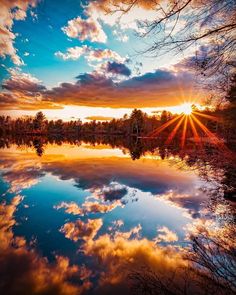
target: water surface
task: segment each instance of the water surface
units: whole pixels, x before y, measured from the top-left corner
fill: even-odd
[[[158,150],[147,152],[138,159],[133,160],[125,148],[117,148],[104,144],[79,143],[79,145],[66,143],[60,145],[47,143],[44,147],[43,155],[38,156],[34,147],[27,145],[19,145],[13,144],[0,150],[1,181],[0,185],[1,195],[1,230],[0,234],[1,244],[1,260],[11,279],[5,280],[14,295],[16,285],[30,284],[33,293],[52,294],[120,294],[121,290],[128,290],[121,275],[126,268],[126,264],[136,262],[139,266],[150,264],[154,267],[161,264],[176,263],[175,257],[168,256],[168,251],[189,247],[191,233],[196,225],[219,221],[207,205],[209,198],[209,189],[214,189],[214,184],[206,182],[200,175],[199,170],[189,166],[187,159],[171,153],[163,158]],[[13,279],[15,286],[10,286]],[[47,281],[51,282],[48,290]]]

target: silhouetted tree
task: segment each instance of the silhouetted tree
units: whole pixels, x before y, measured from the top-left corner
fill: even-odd
[[[130,117],[131,133],[136,135],[140,135],[143,129],[144,121],[144,113],[140,110],[134,109],[131,114]]]
[[[41,132],[43,130],[45,117],[43,113],[41,111],[37,113],[33,121],[34,130]]]

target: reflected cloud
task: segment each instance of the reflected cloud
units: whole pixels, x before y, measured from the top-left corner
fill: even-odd
[[[4,202],[0,204],[0,270],[1,277],[5,280],[1,280],[0,289],[1,294],[15,295],[20,294],[25,294],[26,290],[28,295],[39,294],[45,294],[76,295],[80,294],[92,286],[89,280],[90,272],[85,266],[70,265],[69,258],[57,255],[55,256],[55,260],[52,264],[45,258],[39,255],[35,249],[30,249],[24,237],[15,236],[12,229],[16,222],[14,215],[23,197],[17,194],[11,201],[9,205]]]
[[[67,160],[58,162],[56,161],[47,162],[43,163],[43,170],[59,177],[64,180],[74,179],[78,187],[85,189],[98,189],[105,186],[109,186],[111,182],[116,182],[120,184],[135,188],[145,192],[150,192],[154,194],[162,193],[167,191],[174,187],[175,190],[180,193],[192,188],[196,179],[196,175],[185,172],[181,172],[170,166],[169,167],[168,161],[145,159],[138,162],[135,162],[127,158],[113,157],[107,158],[79,159]]]
[[[119,233],[114,236],[107,234],[100,236],[93,241],[89,240],[85,243],[84,248],[85,254],[94,257],[99,264],[103,269],[99,279],[99,284],[95,294],[120,294],[121,290],[125,294],[129,294],[130,286],[127,280],[127,276],[131,271],[136,269],[141,266],[147,266],[159,274],[162,273],[161,278],[165,276],[170,278],[174,271],[179,268],[186,266],[186,262],[182,258],[180,253],[170,247],[162,248],[155,245],[155,243],[144,238],[142,239],[137,238],[137,234],[134,238],[130,239],[131,235],[130,233],[136,233],[140,231],[140,227],[137,227],[130,230],[129,232]]]
[[[201,214],[201,210],[203,209],[203,204],[206,200],[206,196],[199,190],[195,189],[196,190],[190,189],[190,193],[186,193],[180,194],[172,190],[168,191],[164,194],[157,195],[158,198],[161,198],[167,201],[171,204],[180,208],[185,208],[187,212],[187,214],[192,217],[190,218],[196,219],[200,218]]]
[[[65,234],[65,237],[74,241],[78,241],[80,239],[87,241],[89,240],[93,240],[100,228],[102,227],[103,223],[102,219],[90,219],[89,218],[87,222],[84,222],[79,219],[77,221],[73,222],[69,222],[64,225],[60,230],[61,232]]]
[[[33,154],[22,151],[7,153],[3,153],[4,157],[0,160],[0,166],[3,172],[2,175],[4,180],[9,183],[11,192],[17,192],[36,184],[43,175],[50,174],[55,176],[62,180],[73,180],[76,186],[81,189],[90,191],[91,195],[81,207],[74,202],[63,202],[57,205],[56,209],[64,208],[67,213],[82,216],[91,213],[103,213],[108,212],[114,209],[118,206],[123,206],[129,200],[135,200],[136,196],[135,190],[139,190],[142,192],[148,192],[157,197],[166,200],[180,208],[185,208],[193,218],[198,218],[205,195],[198,190],[199,182],[198,178],[193,172],[185,171],[181,171],[171,164],[173,160],[155,158],[149,157],[144,157],[137,161],[133,161],[126,157],[113,156],[101,157],[96,157],[96,153],[87,157],[87,154],[78,153],[78,158],[73,150],[64,146],[61,150],[56,148],[52,149],[53,153],[48,153],[40,159]],[[73,152],[73,158],[67,156]],[[91,151],[87,147],[86,151]],[[97,149],[92,151],[97,153]]]
[[[168,228],[165,226],[162,227],[158,229],[157,228],[158,233],[157,237],[153,240],[157,243],[162,242],[174,242],[178,241],[178,237],[176,233],[172,231]]]
[[[39,179],[45,174],[41,169],[40,162],[36,159],[29,158],[25,154],[17,153],[15,154],[5,154],[0,161],[0,168],[2,172],[2,178],[10,185],[9,192],[18,193],[22,190],[30,187],[38,183]],[[26,160],[25,157],[29,159]]]

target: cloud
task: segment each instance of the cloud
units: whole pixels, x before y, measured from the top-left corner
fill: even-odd
[[[78,47],[78,46],[67,48],[66,53],[62,53],[61,51],[55,52],[55,56],[62,58],[63,60],[67,60],[71,59],[72,60],[76,60],[80,58],[80,57],[84,55],[86,59],[90,62],[99,62],[106,59],[109,59],[117,61],[122,62],[126,59],[124,58],[123,58],[116,52],[110,49],[99,49],[95,48],[95,49],[86,45],[82,45],[84,46]]]
[[[84,119],[91,120],[105,121],[109,121],[115,118],[113,117],[99,116],[93,115],[95,116],[89,116]]]
[[[46,87],[41,84],[41,81],[34,77],[30,74],[21,72],[20,70],[13,69],[9,69],[10,74],[10,78],[4,81],[3,80],[2,88],[13,92],[16,92],[29,95],[32,95],[38,92],[39,93],[46,89]]]
[[[113,74],[127,76],[127,77],[131,75],[131,71],[125,64],[114,62],[108,62],[106,65],[106,70],[108,73],[112,73]]]
[[[24,160],[26,156],[18,154],[14,160],[14,157],[10,157],[8,158],[6,154],[0,161],[0,168],[2,172],[2,176],[3,180],[9,183],[9,187],[8,191],[12,193],[20,193],[24,189],[28,188],[38,183],[39,179],[45,174],[41,170],[41,166],[36,159],[32,159],[28,162]],[[11,169],[9,170],[9,166]]]
[[[8,245],[14,241],[13,231],[12,233],[11,229],[16,223],[15,219],[14,218],[14,214],[17,209],[17,207],[21,202],[24,198],[20,195],[17,195],[12,198],[10,204],[6,204],[5,202],[1,201],[0,206],[0,249],[1,251],[5,250],[10,246]],[[19,238],[18,241],[19,243]]]
[[[89,40],[93,42],[98,42],[105,43],[107,39],[107,37],[101,26],[97,20],[90,17],[86,19],[82,19],[80,16],[69,21],[68,22],[67,26],[63,27],[62,29],[65,34],[69,37],[72,38],[76,38],[82,41],[87,40]]]
[[[119,206],[123,206],[124,202],[123,197],[128,194],[127,188],[121,186],[116,184],[111,183],[107,188],[106,186],[93,190],[92,188],[92,195],[80,206],[74,202],[67,203],[63,202],[53,208],[58,209],[64,208],[66,213],[83,216],[92,213],[104,213],[109,212]],[[88,200],[92,198],[92,201]]]
[[[158,243],[161,242],[174,242],[178,241],[178,236],[172,231],[165,226],[162,227],[157,230],[158,232],[158,234],[157,237],[153,240]]]
[[[66,105],[72,105],[96,107],[127,108],[158,107],[165,107],[177,105],[190,98],[198,102],[203,94],[199,91],[193,91],[195,86],[194,73],[183,71],[161,69],[141,75],[127,78],[131,73],[129,68],[123,63],[116,61],[111,61],[98,65],[94,72],[77,75],[75,83],[62,83],[57,86],[50,89],[46,88],[38,79],[27,73],[24,73],[18,69],[10,69],[10,78],[4,80],[2,86],[3,90],[0,94],[0,104],[3,109],[53,109],[62,108]],[[87,51],[94,55],[97,59],[115,56],[115,52],[105,51],[95,51],[92,53],[85,46],[81,49],[59,54],[65,59],[74,58],[83,51]],[[126,77],[124,81],[119,81],[120,76]]]
[[[118,41],[123,42],[127,42],[129,39],[128,35],[124,34],[122,31],[118,30],[114,29],[116,30],[113,30],[113,34],[117,39]]]
[[[122,205],[121,202],[117,201],[114,202],[109,204],[101,203],[100,203],[96,201],[87,201],[83,203],[82,207],[73,202],[69,203],[63,202],[57,206],[53,207],[56,209],[66,208],[65,212],[70,214],[83,216],[87,214],[94,213],[105,213],[111,211],[117,207]]]
[[[181,195],[192,191],[195,186],[196,179],[194,175],[185,172],[181,173],[174,167],[170,167],[167,162],[159,161],[154,162],[150,159],[140,162],[140,161],[135,162],[127,158],[113,157],[99,158],[93,157],[93,159],[89,158],[73,159],[74,160],[66,159],[62,161],[55,160],[47,161],[45,158],[45,163],[43,163],[43,171],[59,177],[60,179],[67,180],[73,179],[79,188],[86,189],[96,192],[96,199],[102,198],[105,200],[113,200],[125,197],[125,190],[121,190],[125,186],[138,189],[144,192],[149,192],[160,197],[165,198],[163,194],[167,193],[174,188],[173,201],[174,203],[174,193]],[[108,188],[114,181],[120,185],[113,188],[116,192],[114,195]],[[79,166],[81,170],[77,170]]]
[[[0,105],[2,109],[25,109],[27,110],[44,108],[48,109],[53,108],[61,108],[61,106],[56,106],[53,102],[47,101],[42,100],[43,95],[47,88],[42,84],[40,80],[28,73],[24,73],[19,69],[13,69],[11,68],[7,70],[11,76],[7,79],[3,80],[2,85],[3,90],[0,94]]]
[[[131,272],[141,268],[144,274],[145,267],[150,268],[157,276],[161,277],[164,285],[176,272],[175,281],[181,289],[181,283],[180,278],[183,274],[182,271],[186,265],[186,263],[182,258],[180,253],[170,248],[162,248],[155,245],[155,243],[144,238],[140,239],[135,236],[134,238],[130,239],[129,231],[114,236],[107,234],[100,236],[96,239],[87,241],[84,246],[84,251],[86,255],[92,256],[95,260],[99,262],[99,267],[102,267],[103,271],[100,276],[98,286],[96,290],[96,294],[128,294],[130,289],[130,282],[127,282],[127,275]],[[130,232],[136,232],[140,230],[139,227],[130,230]]]
[[[86,9],[87,15],[104,23],[112,27],[116,31],[120,32],[124,32],[124,30],[131,29],[137,32],[143,32],[143,30],[138,23],[141,21],[155,21],[158,17],[158,10],[154,9],[158,6],[158,1],[149,1],[141,0],[133,2],[134,1],[100,0],[90,2]],[[124,12],[130,5],[132,9],[128,9],[125,14]]]
[[[118,53],[110,49],[94,49],[90,48],[88,52],[87,58],[89,62],[97,61],[95,62],[101,61],[105,59],[110,59],[121,62],[124,62],[125,59],[121,57]]]
[[[23,237],[15,236],[12,229],[16,222],[14,215],[18,206],[24,198],[19,195],[17,195],[12,198],[9,204],[6,204],[3,200],[0,204],[0,272],[1,276],[0,293],[12,295],[19,294],[27,294],[31,295],[36,294],[41,294],[76,295],[81,294],[91,286],[89,279],[91,272],[85,266],[71,265],[69,259],[66,257],[56,255],[54,263],[49,263],[47,259],[39,255],[36,250],[31,248]]]
[[[88,190],[92,193],[91,197],[104,202],[110,202],[118,200],[123,201],[126,197],[129,198],[131,193],[128,188],[132,188],[137,189],[143,192],[148,192],[154,195],[158,198],[163,199],[177,205],[181,208],[189,208],[193,213],[199,211],[204,200],[204,194],[201,194],[196,186],[196,176],[192,173],[188,173],[184,171],[180,171],[166,161],[158,159],[154,160],[146,158],[141,161],[133,161],[127,157],[121,157],[110,154],[105,158],[102,152],[102,157],[96,156],[92,153],[92,158],[87,155],[70,158],[54,154],[50,155],[49,151],[39,162],[37,155],[33,154],[27,154],[29,161],[25,162],[26,152],[18,152],[9,154],[4,152],[2,159],[0,159],[0,168],[3,172],[3,176],[6,182],[14,184],[14,191],[19,191],[16,187],[23,188],[28,187],[27,183],[33,182],[44,175],[45,173],[49,173],[63,180],[73,180],[76,186],[81,189]],[[18,179],[23,181],[17,182]]]
[[[14,64],[19,66],[24,64],[18,55],[17,51],[14,47],[14,40],[16,36],[12,31],[12,28],[15,20],[24,20],[26,17],[26,11],[30,8],[36,6],[38,0],[14,0],[10,1],[4,0],[0,0],[0,8],[1,6],[0,15],[0,57],[5,58],[6,56],[10,56]]]
[[[194,219],[198,219],[200,217],[200,213],[202,206],[202,204],[205,200],[205,194],[200,192],[201,191],[196,191],[195,193],[191,193],[186,191],[186,193],[180,194],[172,190],[168,190],[165,194],[160,194],[158,197],[162,198],[180,208],[185,208],[190,216]]]
[[[63,60],[67,60],[71,59],[72,60],[76,60],[80,58],[86,51],[87,50],[87,46],[81,46],[83,47],[74,46],[76,47],[71,47],[67,49],[66,53],[62,53],[61,51],[56,52],[55,55],[56,56],[62,58]]]
[[[84,211],[86,214],[93,213],[105,213],[111,211],[117,207],[122,205],[120,201],[115,201],[111,203],[107,203],[107,204],[91,201],[86,201],[83,205]]]
[[[77,221],[73,222],[69,222],[64,225],[60,230],[61,232],[65,234],[65,237],[74,241],[78,241],[80,239],[87,241],[89,240],[93,240],[100,228],[102,227],[103,223],[102,219],[89,219],[88,218],[87,223],[82,221],[79,218]]]
[[[130,108],[169,106],[177,105],[189,98],[190,94],[192,99],[199,99],[200,94],[193,91],[194,84],[193,75],[185,72],[177,72],[165,70],[158,70],[139,76],[133,77],[122,82],[116,83],[110,78],[98,73],[82,74],[77,77],[77,81],[74,83],[62,83],[57,87],[52,88],[51,90],[45,91],[45,99],[52,102],[62,104],[97,107]],[[121,67],[124,71],[124,66],[115,67],[112,63],[110,66],[110,71],[118,71]],[[128,70],[125,68],[125,75],[129,74]]]
[[[102,198],[106,201],[110,201],[119,200],[123,198],[124,196],[128,194],[128,191],[126,187],[118,185],[115,186],[111,184],[112,185],[106,188],[104,188],[99,195],[99,197],[102,196]]]
[[[58,210],[59,209],[60,209],[64,208],[66,213],[72,214],[75,215],[79,215],[83,216],[84,214],[84,210],[80,207],[79,206],[79,205],[74,202],[67,203],[65,202],[62,202],[58,205],[53,207]]]

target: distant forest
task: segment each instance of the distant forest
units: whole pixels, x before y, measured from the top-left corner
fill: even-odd
[[[147,136],[154,130],[158,128],[178,115],[165,111],[150,116],[138,109],[134,109],[130,115],[124,115],[124,117],[119,119],[113,119],[109,121],[97,121],[95,120],[83,123],[79,120],[64,121],[60,119],[56,120],[47,120],[43,113],[41,111],[36,114],[35,117],[23,117],[14,119],[8,116],[0,116],[0,136],[2,137],[10,135],[51,135],[66,136],[95,135],[111,135],[134,136]],[[226,119],[230,117],[227,113],[228,110],[212,112],[208,110],[201,111],[197,110],[198,113],[209,115],[213,114],[219,119],[216,121],[207,119],[206,117],[199,116],[199,120],[212,132],[216,133],[225,139],[232,139],[232,135],[235,135],[235,127],[231,120]],[[173,125],[171,125],[165,129],[164,134],[170,133],[174,129]],[[187,138],[192,136],[190,127],[187,134]],[[203,136],[200,129],[199,134]],[[179,131],[181,133],[181,127]]]

